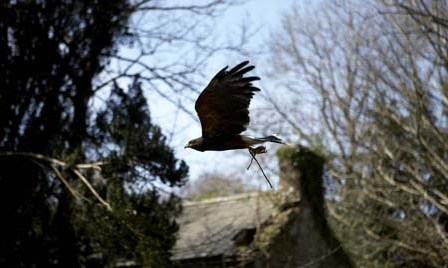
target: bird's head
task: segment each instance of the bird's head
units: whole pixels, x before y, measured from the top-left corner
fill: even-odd
[[[203,138],[201,137],[199,138],[198,138],[191,140],[186,144],[184,148],[190,148],[200,151],[204,151],[202,150],[201,149],[203,142]]]

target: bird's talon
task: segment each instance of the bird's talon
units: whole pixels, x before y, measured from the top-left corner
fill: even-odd
[[[260,146],[255,148],[249,147],[249,152],[250,152],[252,156],[254,156],[258,154],[262,154],[267,152],[266,149],[266,147],[262,146]]]
[[[267,151],[265,146],[260,146],[256,148],[258,154],[266,153]]]

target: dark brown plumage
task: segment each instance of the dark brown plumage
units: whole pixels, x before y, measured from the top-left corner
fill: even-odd
[[[267,141],[281,143],[283,142],[275,136],[256,138],[239,134],[247,129],[250,120],[248,107],[255,92],[260,91],[260,89],[252,85],[252,82],[260,79],[259,77],[253,76],[244,77],[244,75],[255,68],[254,66],[247,66],[249,62],[244,61],[228,71],[226,67],[219,71],[200,95],[196,101],[195,108],[198,114],[202,128],[202,137],[190,141],[185,147],[195,149],[201,151],[213,150],[217,151],[248,148],[253,145],[263,143]]]

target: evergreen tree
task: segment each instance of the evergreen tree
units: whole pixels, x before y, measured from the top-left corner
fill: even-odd
[[[179,211],[178,200],[173,196],[160,194],[159,187],[183,185],[188,169],[184,162],[177,160],[158,127],[151,124],[147,103],[137,79],[126,90],[115,84],[104,107],[93,107],[91,103],[95,95],[94,86],[95,80],[107,64],[107,55],[116,54],[116,44],[129,41],[126,26],[132,11],[128,0],[95,1],[67,0],[63,1],[3,1],[0,6],[0,208],[2,215],[0,265],[6,267],[77,267],[112,264],[121,259],[131,259],[156,267],[169,267],[169,249],[173,245],[176,226],[172,219]],[[76,164],[103,161],[102,171],[91,169],[81,175],[89,179],[101,197],[111,205],[112,212],[101,206],[75,172]],[[66,165],[56,165],[23,153],[31,153],[62,160]]]

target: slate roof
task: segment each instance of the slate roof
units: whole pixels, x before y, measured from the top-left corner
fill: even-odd
[[[180,227],[176,244],[173,250],[173,260],[182,260],[198,258],[204,258],[216,256],[233,256],[236,252],[235,238],[244,230],[252,230],[261,224],[265,222],[274,211],[274,206],[268,195],[261,193],[247,193],[228,197],[224,197],[195,202],[185,202],[183,213],[178,221]]]

